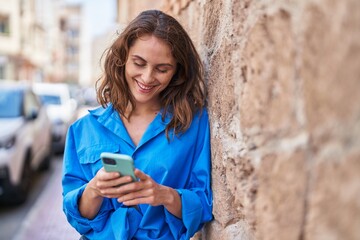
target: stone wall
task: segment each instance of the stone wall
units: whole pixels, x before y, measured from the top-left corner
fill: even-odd
[[[195,41],[206,67],[212,140],[212,184],[214,195],[214,220],[204,228],[201,239],[231,240],[230,239],[302,240],[306,239],[343,240],[360,240],[360,0],[277,0],[167,0],[163,8],[180,20]]]

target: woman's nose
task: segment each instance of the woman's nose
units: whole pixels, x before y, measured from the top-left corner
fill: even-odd
[[[153,72],[151,68],[146,68],[142,75],[142,80],[143,78],[144,83],[151,83],[153,80]]]

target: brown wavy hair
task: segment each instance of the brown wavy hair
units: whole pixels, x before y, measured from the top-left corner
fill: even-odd
[[[117,38],[104,54],[105,58],[104,71],[103,76],[97,81],[97,87],[100,82],[100,86],[97,89],[97,98],[99,103],[105,108],[111,102],[116,110],[123,116],[130,119],[132,111],[126,117],[125,112],[130,103],[132,110],[136,107],[134,99],[125,78],[125,67],[130,49],[138,38],[144,35],[150,34],[166,42],[170,47],[173,56],[177,62],[177,69],[168,86],[160,94],[160,102],[163,109],[162,118],[164,120],[167,113],[171,113],[172,117],[166,128],[166,135],[168,139],[169,130],[174,129],[174,134],[183,133],[188,129],[192,121],[194,113],[201,110],[205,106],[206,96],[206,92],[203,75],[203,66],[199,56],[188,34],[176,19],[158,10],[149,10],[141,13],[121,32]]]

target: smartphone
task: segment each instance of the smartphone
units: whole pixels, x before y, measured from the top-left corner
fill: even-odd
[[[131,177],[133,181],[137,181],[137,179],[134,173],[134,165],[132,157],[128,155],[115,153],[114,153],[105,152],[101,153],[100,157],[102,161],[105,171],[110,172],[118,172],[123,176],[131,176]]]

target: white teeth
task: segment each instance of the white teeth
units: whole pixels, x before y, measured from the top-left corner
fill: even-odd
[[[142,89],[145,90],[149,90],[153,88],[155,86],[147,86],[143,84],[138,81],[137,82],[138,86]]]

